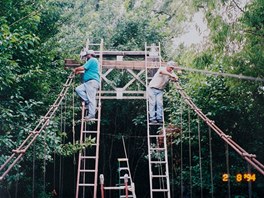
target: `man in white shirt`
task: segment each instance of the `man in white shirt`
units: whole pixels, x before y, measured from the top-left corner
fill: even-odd
[[[149,107],[149,122],[154,123],[163,123],[163,91],[170,79],[174,81],[178,81],[178,79],[177,75],[173,72],[173,69],[177,66],[175,62],[171,61],[169,61],[165,67],[160,67],[150,82],[148,88],[147,93],[148,91]]]

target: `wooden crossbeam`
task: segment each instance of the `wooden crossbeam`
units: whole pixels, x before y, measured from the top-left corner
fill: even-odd
[[[126,61],[108,60],[104,60],[103,59],[102,64],[103,62],[102,67],[106,69],[114,68],[117,69],[127,69],[140,70],[145,69],[145,61]],[[69,59],[66,59],[65,62],[65,67],[68,68],[72,68],[80,66],[81,64],[77,61]],[[149,62],[148,67],[158,68],[158,66],[159,64],[154,65],[153,63]],[[167,64],[164,62],[162,62],[161,65],[164,66]]]

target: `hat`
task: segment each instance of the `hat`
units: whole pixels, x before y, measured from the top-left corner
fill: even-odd
[[[168,68],[169,67],[175,68],[176,64],[174,61],[168,61],[167,64]]]
[[[87,50],[85,53],[85,55],[95,55],[95,52],[92,50]]]

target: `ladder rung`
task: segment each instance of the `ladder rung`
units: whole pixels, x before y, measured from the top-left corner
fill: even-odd
[[[83,183],[81,183],[77,186],[87,186],[87,187],[91,186],[91,187],[95,185],[93,183],[89,183],[85,184]]]
[[[124,179],[125,177],[124,176],[120,176],[120,179]],[[129,176],[126,178],[130,179],[132,177]]]
[[[149,137],[156,137],[156,138],[160,137],[164,137],[164,135],[160,135],[158,134],[156,135],[149,135]]]
[[[83,118],[83,121],[89,122],[94,121],[98,121],[98,119],[97,118],[87,119]]]
[[[167,189],[152,189],[153,192],[167,192],[169,190]]]
[[[82,169],[81,168],[80,172],[88,172],[92,173],[96,171],[94,170]]]
[[[120,171],[123,170],[129,170],[128,167],[120,167],[119,169]]]
[[[163,151],[166,149],[164,148],[150,148],[150,150],[156,151],[154,150]]]
[[[81,156],[81,159],[96,159],[96,156]]]
[[[163,164],[164,163],[165,165],[166,161],[150,161],[150,163],[157,164]]]
[[[128,159],[126,158],[118,158],[118,161],[128,161]]]
[[[97,133],[97,131],[83,131],[83,133]]]
[[[152,178],[163,178],[168,177],[168,175],[152,175]]]
[[[163,123],[153,123],[149,122],[149,125],[163,125]]]

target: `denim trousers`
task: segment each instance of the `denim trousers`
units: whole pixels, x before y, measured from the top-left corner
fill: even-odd
[[[82,99],[85,102],[88,107],[89,112],[88,116],[90,116],[94,117],[96,112],[96,96],[97,90],[98,90],[100,85],[98,81],[94,80],[90,80],[76,87],[75,91]]]
[[[149,108],[149,119],[152,120],[156,120],[154,119],[161,120],[162,120],[163,110],[163,90],[159,90],[154,88],[148,88],[148,92]]]

